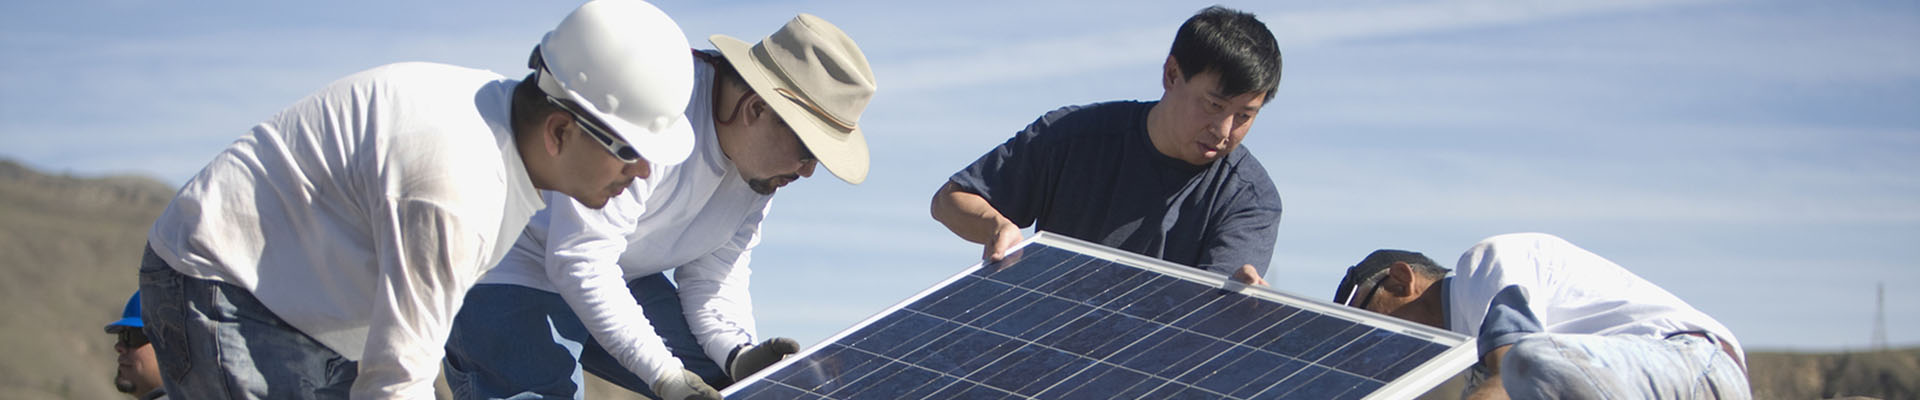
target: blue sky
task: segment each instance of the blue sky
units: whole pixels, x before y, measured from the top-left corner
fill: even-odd
[[[1552,232],[1618,262],[1720,319],[1752,349],[1836,350],[1865,348],[1871,333],[1875,284],[1887,285],[1887,334],[1895,345],[1920,345],[1920,271],[1907,253],[1920,248],[1920,4],[1870,1],[1428,1],[1264,2],[1226,3],[1256,13],[1274,30],[1286,59],[1283,82],[1244,143],[1269,169],[1286,205],[1270,281],[1281,290],[1328,298],[1343,268],[1377,247],[1419,249],[1446,263],[1484,236],[1523,231]],[[754,261],[760,332],[816,342],[970,265],[980,252],[927,217],[928,198],[946,177],[1053,107],[1110,100],[1159,98],[1158,70],[1176,25],[1207,3],[1153,1],[1069,2],[1044,0],[919,3],[875,1],[661,1],[699,48],[716,32],[754,42],[800,11],[818,14],[850,32],[870,57],[881,89],[862,121],[875,154],[868,183],[850,186],[823,173],[782,190]],[[85,175],[133,173],[180,183],[247,128],[335,78],[392,61],[436,61],[522,76],[527,51],[576,2],[243,2],[68,1],[0,3],[0,155],[43,169]]]

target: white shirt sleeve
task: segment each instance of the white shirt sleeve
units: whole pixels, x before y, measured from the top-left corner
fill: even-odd
[[[756,339],[756,331],[749,288],[751,251],[759,242],[761,224],[771,207],[770,199],[766,205],[746,217],[728,242],[713,252],[676,269],[675,277],[684,312],[694,337],[698,338],[704,350],[711,359],[725,368],[731,352],[740,345],[753,343]]]
[[[1538,318],[1546,319],[1550,310],[1540,305],[1551,304],[1553,291],[1540,285],[1539,269],[1543,253],[1539,248],[1538,240],[1528,236],[1516,235],[1503,235],[1483,240],[1463,254],[1456,265],[1453,278],[1449,279],[1449,330],[1471,336],[1477,335],[1496,294],[1510,286],[1520,286],[1528,297],[1529,307]]]
[[[379,268],[367,336],[351,396],[355,399],[407,399],[432,398],[452,320],[466,293],[483,270],[481,266],[491,254],[486,237],[473,232],[494,232],[496,226],[463,219],[447,205],[421,199],[400,198],[389,201],[384,217],[374,219],[375,254]]]
[[[655,332],[642,309],[627,288],[622,269],[618,262],[627,247],[627,234],[635,229],[635,222],[644,209],[642,197],[636,194],[617,196],[600,210],[589,209],[564,195],[552,194],[549,199],[546,269],[549,281],[583,323],[590,333],[615,360],[650,384],[652,379],[684,367]]]

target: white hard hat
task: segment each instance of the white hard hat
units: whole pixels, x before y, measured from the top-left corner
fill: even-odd
[[[535,64],[543,64],[545,71],[538,71],[538,87],[551,97],[572,102],[575,109],[611,129],[650,162],[668,165],[678,164],[688,156],[693,144],[692,129],[683,116],[691,95],[694,77],[691,50],[683,32],[673,20],[655,6],[639,0],[591,0],[573,11],[552,31],[546,34],[535,53]]]

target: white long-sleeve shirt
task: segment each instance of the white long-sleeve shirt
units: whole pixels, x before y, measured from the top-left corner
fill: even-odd
[[[353,398],[431,398],[449,328],[466,290],[511,247],[507,243],[546,202],[533,187],[515,144],[509,120],[513,81],[488,71],[428,63],[402,63],[373,68],[336,81],[253,128],[218,155],[180,190],[149,232],[149,246],[181,274],[244,287],[279,318],[343,356],[360,362]]]
[[[1468,335],[1480,335],[1483,321],[1499,292],[1515,286],[1524,297],[1525,308],[1532,313],[1546,333],[1643,336],[1658,339],[1680,332],[1709,332],[1718,340],[1725,340],[1745,359],[1737,340],[1729,329],[1667,291],[1612,262],[1556,236],[1539,233],[1522,233],[1496,236],[1483,240],[1461,256],[1447,287],[1449,330]]]
[[[481,283],[517,285],[560,294],[598,342],[626,368],[649,380],[684,367],[665,346],[626,287],[627,281],[672,269],[691,330],[708,356],[721,364],[735,347],[755,341],[755,328],[748,288],[751,252],[760,240],[760,225],[769,211],[771,196],[754,193],[720,148],[711,113],[713,69],[696,61],[696,83],[686,116],[695,129],[695,147],[687,160],[675,166],[654,165],[649,178],[637,181],[600,210],[589,209],[563,197],[551,197],[553,206],[535,216],[503,262],[481,279]]]

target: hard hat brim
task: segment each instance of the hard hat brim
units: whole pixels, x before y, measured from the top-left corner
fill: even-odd
[[[628,143],[650,164],[676,165],[684,161],[690,155],[694,143],[692,126],[683,118],[679,118],[660,131],[654,131],[601,111],[596,108],[592,102],[584,101],[578,93],[563,87],[550,72],[538,73],[539,86],[543,91],[557,98],[571,102],[573,106],[614,130],[615,134]]]
[[[105,326],[105,332],[111,334],[116,334],[127,329],[143,329],[144,323],[142,319],[137,317],[130,317],[121,319]]]

